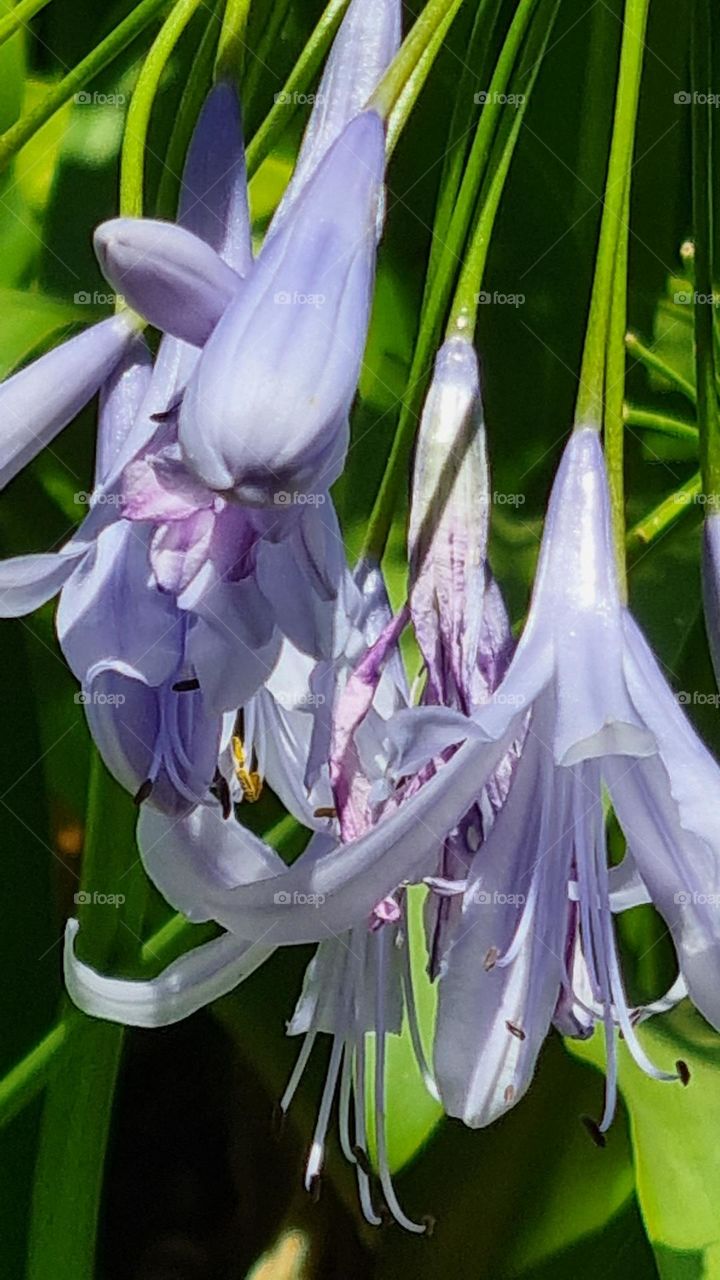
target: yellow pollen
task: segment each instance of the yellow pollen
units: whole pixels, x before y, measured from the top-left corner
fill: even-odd
[[[243,792],[244,799],[250,803],[256,802],[261,796],[264,781],[258,771],[247,768],[247,759],[242,739],[237,735],[233,735],[231,742],[233,756],[235,764],[235,774]]]

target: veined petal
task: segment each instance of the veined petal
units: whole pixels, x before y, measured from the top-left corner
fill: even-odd
[[[116,218],[102,224],[95,232],[94,246],[103,274],[133,308],[160,330],[197,346],[202,346],[212,332],[224,310],[237,296],[242,287],[242,280],[205,241],[177,225],[149,219]]]
[[[87,548],[83,545],[75,546],[71,543],[62,553],[43,553],[20,556],[0,561],[0,617],[21,617],[31,612],[55,596],[74,571],[79,557],[85,554]]]
[[[152,374],[152,358],[144,338],[140,334],[131,347],[127,349],[110,375],[101,388],[95,466],[95,485],[102,484],[110,474],[114,464],[131,433],[150,385]]]
[[[136,329],[126,316],[118,315],[93,326],[52,350],[6,380],[0,387],[0,417],[4,425],[0,444],[0,488],[4,486],[71,422],[111,373],[124,351],[136,336]]]
[[[237,300],[229,306],[204,349],[180,409],[180,441],[190,465],[209,487],[220,491],[234,489],[240,500],[252,506],[292,502],[294,493],[324,493],[340,472],[347,441],[347,416],[355,389],[366,336],[375,260],[374,220],[384,163],[384,133],[379,117],[368,111],[349,124],[310,179],[289,222],[260,255]]]
[[[66,926],[64,960],[65,985],[74,1004],[88,1015],[121,1024],[149,1028],[168,1026],[181,1020],[230,992],[261,965],[272,953],[273,947],[263,947],[258,943],[245,944],[228,935],[199,946],[173,962],[157,977],[147,980],[129,980],[104,976],[77,958],[75,942],[79,928],[78,920],[70,919]]]
[[[189,146],[181,187],[178,220],[180,224],[210,245],[238,275],[245,276],[252,263],[252,253],[240,106],[235,86],[222,80],[211,89],[201,111]]]
[[[290,182],[277,209],[267,236],[274,235],[285,220],[318,163],[352,118],[362,111],[399,47],[401,34],[401,6],[398,0],[352,0],[335,39],[322,77]]]

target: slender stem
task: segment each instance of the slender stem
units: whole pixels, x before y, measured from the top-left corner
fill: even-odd
[[[690,383],[653,351],[642,343],[633,332],[625,335],[625,342],[628,353],[635,359],[670,383],[673,387],[687,398],[692,405],[696,406],[696,394],[694,386]]]
[[[449,16],[457,13],[462,0],[429,0],[408,34],[371,98],[369,103],[383,118],[387,120],[421,59],[427,46],[431,44],[436,30]]]
[[[626,543],[628,554],[649,545],[665,532],[685,513],[693,507],[702,492],[702,483],[699,471],[676,491],[666,498],[629,530]]]
[[[439,23],[396,99],[387,121],[387,156],[391,156],[401,133],[408,119],[461,4],[463,0],[455,0]]]
[[[9,1122],[14,1116],[34,1099],[45,1084],[52,1068],[74,1025],[80,1018],[80,1014],[70,1010],[19,1063],[10,1070],[0,1082],[0,1126]]]
[[[9,13],[0,19],[0,47],[10,38],[37,13],[48,4],[50,0],[21,0]]]
[[[283,133],[296,108],[298,98],[309,86],[338,28],[343,15],[348,5],[348,0],[330,0],[281,91],[276,95],[274,105],[254,135],[247,149],[246,160],[248,179],[253,176]]]
[[[627,322],[628,233],[630,208],[630,175],[628,171],[622,210],[622,225],[618,233],[615,265],[612,288],[608,329],[605,400],[604,449],[610,495],[611,514],[620,592],[626,602],[627,595],[626,541],[624,491],[624,449],[625,337]]]
[[[447,336],[461,335],[471,340],[474,335],[478,311],[479,295],[495,220],[519,135],[523,119],[557,14],[559,0],[554,1],[549,19],[538,27],[535,40],[529,37],[522,68],[516,80],[518,84],[522,83],[525,90],[515,108],[512,123],[498,160],[492,167],[492,179],[478,216],[455,294],[447,327]]]
[[[226,0],[225,10],[218,48],[214,77],[218,80],[226,78],[237,83],[241,80],[245,55],[245,38],[250,0]]]
[[[121,154],[120,179],[120,212],[121,216],[142,217],[145,152],[150,117],[160,81],[170,58],[180,37],[203,0],[177,0],[146,56],[132,96],[127,114]]]
[[[445,310],[449,301],[456,271],[461,258],[477,196],[487,171],[498,118],[516,58],[537,0],[520,0],[498,59],[474,138],[453,213],[432,278],[426,287],[419,330],[406,390],[401,406],[398,423],[387,464],[368,525],[360,557],[381,560],[400,499],[420,406]]]
[[[697,444],[699,432],[696,426],[677,418],[637,408],[626,404],[623,410],[623,415],[626,425],[654,431],[674,438],[691,440]]]
[[[577,426],[593,426],[599,430],[602,424],[607,342],[614,274],[616,267],[618,238],[621,230],[625,192],[631,169],[639,91],[643,60],[644,40],[649,0],[626,0],[622,34],[620,62],[612,138],[607,173],[598,249],[575,416]]]
[[[705,494],[715,502],[720,495],[720,426],[716,385],[713,314],[714,306],[712,259],[713,207],[712,168],[712,107],[708,99],[711,80],[711,14],[708,0],[695,0],[691,30],[691,55],[693,99],[692,112],[692,192],[695,272],[694,319],[697,413],[700,436],[701,469]]]
[[[57,1050],[45,1100],[35,1176],[27,1280],[92,1280],[94,1275],[95,1241],[113,1100],[125,1029],[74,1014],[72,1035],[65,1035]],[[145,879],[137,865],[134,842],[135,813],[131,802],[94,757],[91,775],[82,884],[84,896],[79,907],[85,943],[104,965],[136,952],[147,890]],[[112,906],[107,897],[124,893],[124,903]],[[70,1015],[65,1001],[63,1020]]]
[[[155,17],[167,6],[168,0],[142,0],[128,16],[74,68],[49,90],[37,106],[22,117],[0,136],[0,172],[4,169],[15,155],[56,112],[79,91],[84,88],[152,23]]]

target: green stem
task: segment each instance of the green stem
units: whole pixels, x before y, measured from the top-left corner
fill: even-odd
[[[402,88],[389,115],[387,123],[387,154],[389,158],[392,154],[399,138],[445,39],[451,25],[463,0],[453,0],[452,4],[437,26],[415,67]]]
[[[476,325],[479,295],[495,220],[519,135],[523,119],[544,55],[557,14],[559,0],[555,0],[548,21],[538,24],[534,39],[529,36],[522,68],[515,82],[523,85],[526,91],[522,96],[523,100],[515,108],[512,123],[498,160],[492,167],[492,177],[487,194],[483,200],[460,276],[447,327],[447,336],[460,335],[472,341]]]
[[[621,229],[625,189],[631,170],[640,82],[642,70],[645,32],[649,0],[626,0],[623,26],[617,94],[596,264],[574,422],[579,426],[592,426],[599,430],[602,424],[607,341],[614,273],[616,269],[618,237]]]
[[[644,345],[634,333],[627,333],[625,337],[625,344],[628,352],[634,359],[672,384],[674,388],[686,397],[694,407],[696,403],[696,397],[695,388],[674,369],[649,348]]]
[[[66,1004],[62,1019],[67,1029],[53,1057],[53,1068],[46,1093],[35,1176],[27,1280],[92,1280],[95,1273],[95,1241],[115,1088],[125,1029],[70,1013]],[[104,967],[136,952],[146,895],[146,882],[137,864],[134,841],[135,811],[129,799],[110,778],[95,757],[91,774],[82,887],[85,897],[79,908],[85,944]],[[113,906],[107,900],[109,894],[126,893],[125,903]],[[66,1018],[72,1017],[72,1035],[68,1035]]]
[[[696,426],[668,415],[658,414],[651,411],[642,410],[626,404],[623,411],[624,422],[627,426],[636,427],[653,431],[675,438],[688,440],[698,443],[698,430]]]
[[[636,523],[628,533],[626,542],[627,552],[631,553],[648,546],[664,533],[685,513],[692,508],[702,491],[702,483],[699,471],[676,491],[665,499],[646,516]]]
[[[79,90],[83,89],[148,27],[161,10],[167,6],[168,0],[142,0],[121,23],[74,68],[52,87],[36,107],[23,116],[0,137],[0,172],[4,169],[15,155],[56,112]]]
[[[237,83],[241,80],[245,54],[245,38],[250,0],[226,0],[226,4],[222,27],[218,45],[218,50],[215,68],[215,78],[218,80],[226,78]]]
[[[37,13],[48,4],[50,0],[21,0],[10,13],[0,19],[0,47],[10,38]]]
[[[457,266],[460,261],[477,197],[487,170],[502,98],[507,89],[514,64],[537,0],[520,0],[495,68],[488,91],[488,99],[481,113],[453,214],[432,279],[426,286],[419,332],[397,426],[384,474],[368,525],[361,556],[377,560],[382,558],[392,523],[400,501],[421,401],[431,366],[432,358],[440,334],[443,316],[449,301]]]
[[[708,0],[695,0],[691,30],[691,81],[694,94],[692,109],[692,192],[695,272],[694,323],[697,414],[700,437],[701,469],[705,494],[715,505],[720,493],[720,423],[718,411],[714,349],[712,248],[713,218],[711,103],[699,99],[707,98],[711,81],[711,16]]]
[[[627,324],[628,233],[630,210],[630,173],[627,174],[622,212],[622,226],[618,233],[616,257],[612,288],[608,329],[605,400],[604,449],[610,495],[611,514],[620,593],[627,602],[627,583],[624,487],[624,452],[625,336]]]
[[[395,107],[407,83],[411,78],[427,47],[431,45],[436,31],[450,16],[450,22],[459,9],[462,0],[429,0],[405,39],[401,47],[372,96],[369,104],[386,121]]]
[[[150,117],[160,81],[176,45],[203,0],[177,0],[146,56],[132,96],[127,114],[121,154],[120,177],[120,216],[142,217],[145,153]]]
[[[264,23],[260,39],[254,44],[248,47],[253,55],[252,61],[246,65],[244,76],[244,97],[246,104],[253,104],[263,72],[267,70],[273,59],[273,55],[282,35],[291,0],[274,0],[271,6],[265,5]]]
[[[0,1081],[0,1126],[4,1125],[35,1098],[46,1082],[51,1070],[73,1027],[82,1015],[70,1011],[65,1017],[55,1024],[39,1043]]]
[[[281,92],[276,95],[274,105],[254,135],[247,149],[246,160],[248,179],[254,175],[284,132],[296,108],[298,97],[308,89],[332,41],[350,0],[330,0],[304,49],[285,83]]]

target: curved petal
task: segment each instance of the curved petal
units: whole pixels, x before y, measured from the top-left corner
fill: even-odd
[[[95,464],[95,485],[101,485],[110,474],[114,465],[131,433],[150,385],[152,374],[152,358],[144,338],[140,335],[127,350],[101,388]]]
[[[273,947],[263,947],[258,943],[244,944],[227,935],[193,949],[172,963],[157,977],[147,980],[131,980],[103,976],[78,958],[75,951],[75,942],[79,929],[78,920],[69,919],[66,926],[64,956],[64,972],[67,991],[76,1006],[90,1016],[126,1025],[148,1028],[167,1026],[177,1022],[230,992],[260,966],[272,953]]]
[[[202,346],[212,332],[224,310],[239,295],[243,281],[206,242],[180,226],[150,219],[117,218],[101,224],[94,234],[94,247],[103,274],[129,305],[160,330],[197,346]]]
[[[178,219],[180,224],[210,245],[239,275],[244,276],[253,264],[240,107],[236,86],[221,80],[211,89],[200,113],[188,150],[181,186]]]
[[[74,571],[79,557],[85,554],[86,548],[82,546],[75,547],[71,545],[62,553],[35,554],[17,557],[0,561],[0,617],[21,617],[31,612],[55,596]]]
[[[0,442],[0,488],[4,486],[38,454],[71,421],[96,393],[136,335],[136,329],[125,315],[118,315],[92,326],[77,336],[61,344],[0,384],[0,416],[3,426]]]

